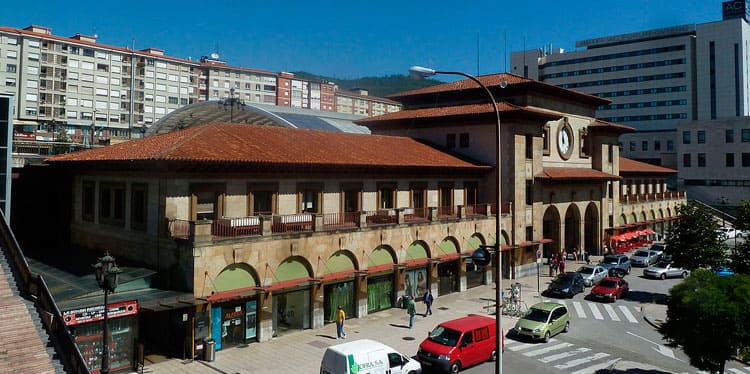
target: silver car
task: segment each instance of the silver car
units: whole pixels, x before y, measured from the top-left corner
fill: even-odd
[[[641,266],[646,267],[659,261],[661,256],[661,252],[649,249],[647,250],[643,249],[637,251],[632,255],[630,259],[633,266]]]
[[[654,278],[665,279],[669,277],[680,277],[685,278],[689,275],[689,271],[683,268],[677,267],[670,263],[662,261],[653,266],[644,269],[643,274],[644,276]]]
[[[585,287],[591,287],[599,283],[599,281],[608,275],[608,270],[602,266],[596,265],[585,265],[580,267],[577,271],[583,278]]]

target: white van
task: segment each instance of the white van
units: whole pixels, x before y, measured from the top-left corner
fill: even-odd
[[[319,374],[417,374],[422,372],[420,363],[398,352],[389,346],[373,340],[361,339],[328,347],[324,354]]]

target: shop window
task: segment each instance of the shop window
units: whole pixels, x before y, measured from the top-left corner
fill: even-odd
[[[101,183],[99,191],[99,222],[112,225],[124,225],[125,199],[125,185],[122,183]]]
[[[301,183],[297,185],[298,196],[299,212],[304,213],[321,213],[322,197],[323,183]]]
[[[277,207],[276,207],[278,191],[278,184],[274,183],[264,183],[260,184],[252,184],[248,185],[248,216],[265,215],[271,215],[277,213]]]
[[[686,167],[690,167],[691,165],[691,155],[688,153],[684,154],[683,155],[683,166]]]
[[[140,183],[134,183],[131,187],[131,228],[135,230],[145,230],[147,226],[148,198],[148,189],[146,184]]]
[[[361,196],[363,188],[362,183],[341,183],[341,206],[343,212],[357,212],[361,210]]]
[[[223,207],[225,191],[226,188],[224,184],[202,183],[191,185],[191,216],[193,220],[214,220],[222,217],[224,209]]]
[[[706,165],[706,154],[704,153],[698,153],[697,155],[698,167],[705,167]]]
[[[95,182],[91,181],[84,181],[82,188],[82,220],[89,221],[93,222],[95,218]]]

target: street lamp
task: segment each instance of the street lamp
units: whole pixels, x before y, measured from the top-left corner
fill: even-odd
[[[240,98],[234,98],[235,88],[230,88],[230,97],[219,101],[219,105],[224,107],[225,111],[229,106],[230,112],[230,122],[233,122],[233,110],[235,106],[241,109],[246,105]]]
[[[93,265],[97,283],[104,292],[104,304],[103,327],[103,344],[101,370],[99,371],[103,374],[108,374],[110,369],[109,364],[109,357],[108,320],[108,294],[115,291],[118,284],[118,279],[119,275],[122,271],[118,268],[115,262],[115,258],[110,255],[108,250],[103,257],[99,258],[97,263]]]
[[[502,204],[501,193],[501,144],[500,140],[501,134],[501,129],[500,112],[495,99],[490,90],[478,79],[474,76],[466,73],[455,71],[439,71],[429,68],[418,66],[413,66],[409,68],[409,73],[412,78],[419,79],[424,79],[438,74],[459,75],[468,78],[476,83],[484,90],[493,106],[496,117],[496,135],[495,139],[496,151],[497,189],[497,193],[496,197],[497,205],[495,248],[498,260],[498,265],[495,272],[496,292],[495,298],[496,306],[496,342],[497,360],[495,366],[495,374],[502,374],[502,359],[503,355],[502,350],[502,314],[501,310],[502,300],[501,294],[502,290],[502,262],[500,238],[502,234],[501,225]],[[507,83],[503,77],[500,84],[501,89],[507,87]]]

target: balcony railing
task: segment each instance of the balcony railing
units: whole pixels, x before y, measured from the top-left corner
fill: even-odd
[[[686,191],[668,191],[666,192],[658,193],[642,194],[638,194],[620,195],[619,199],[620,203],[626,204],[633,203],[638,203],[652,201],[660,201],[676,199],[682,199],[686,198]]]
[[[259,214],[255,216],[239,217],[225,217],[214,220],[199,220],[195,221],[167,218],[167,237],[190,240],[199,235],[209,235],[215,239],[238,237],[245,237],[339,230],[355,230],[367,227],[376,227],[389,225],[410,224],[418,224],[434,221],[464,219],[473,219],[490,216],[487,212],[490,208],[490,204],[478,204],[466,207],[416,208],[385,209],[374,211],[348,212],[319,214],[315,213],[305,213],[282,215]],[[510,205],[506,203],[503,210],[504,214],[509,212]],[[198,226],[202,226],[199,233]]]

